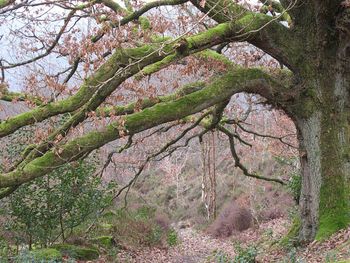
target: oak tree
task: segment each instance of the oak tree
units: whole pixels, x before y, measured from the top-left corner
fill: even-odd
[[[241,125],[224,113],[231,96],[242,92],[258,95],[265,99],[264,103],[282,111],[293,121],[297,129],[302,176],[302,187],[300,199],[301,222],[299,240],[309,242],[316,238],[321,239],[348,225],[350,221],[350,150],[349,146],[350,132],[349,120],[350,58],[350,5],[348,1],[336,0],[268,0],[259,2],[224,0],[162,0],[147,2],[102,0],[80,1],[46,0],[5,0],[0,2],[2,48],[10,53],[1,57],[1,100],[15,102],[26,101],[28,105],[25,111],[2,120],[0,124],[0,137],[5,139],[26,126],[47,127],[47,122],[60,120],[62,124],[43,131],[35,142],[27,146],[18,160],[9,164],[0,175],[1,197],[8,196],[22,184],[44,175],[62,165],[84,158],[95,150],[113,141],[135,135],[163,124],[179,120],[193,124],[179,135],[179,139],[194,126],[202,125],[205,131],[216,129],[227,135],[236,164],[245,174],[253,176],[240,162],[234,145],[240,138],[225,128],[226,124]],[[150,78],[161,70],[165,74],[175,64],[183,69],[176,74],[197,70],[204,64],[210,65],[203,81],[193,83],[164,96],[157,96],[157,88]],[[267,62],[261,67],[251,67],[249,63],[237,64],[224,48],[233,49],[241,42],[248,43],[248,50],[254,50],[255,61],[270,55],[273,67]],[[79,128],[93,119],[98,121],[98,127],[81,133]],[[26,87],[19,93],[10,85],[23,78]],[[129,103],[126,88],[141,95],[137,101]],[[168,85],[176,85],[167,79]],[[139,87],[131,84],[142,83]]]

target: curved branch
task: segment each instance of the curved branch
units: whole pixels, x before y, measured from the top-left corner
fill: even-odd
[[[95,100],[90,102],[95,106],[89,106],[87,110],[93,110],[101,104],[104,98],[108,96],[125,80],[140,71],[146,66],[157,62],[169,56],[174,56],[183,57],[184,54],[189,55],[203,50],[209,47],[214,46],[232,37],[236,31],[235,26],[229,23],[224,23],[206,31],[193,36],[161,43],[156,43],[132,49],[119,49],[91,76],[87,79],[76,94],[64,100],[50,103],[46,105],[13,117],[5,121],[0,123],[0,138],[9,134],[24,126],[39,122],[56,115],[75,111],[88,102],[97,91],[101,90]]]
[[[208,14],[214,20],[219,23],[230,21],[236,21],[237,24],[240,24],[240,32],[234,40],[235,41],[246,41],[259,48],[273,57],[292,70],[297,71],[298,62],[300,54],[297,49],[301,42],[296,37],[291,30],[279,23],[279,17],[272,17],[264,14],[252,12],[233,2],[235,1],[218,0],[207,0],[204,7],[202,7],[199,0],[190,0],[201,11]]]
[[[300,148],[289,143],[284,141],[283,139],[287,137],[294,136],[296,136],[296,134],[288,134],[280,137],[267,134],[263,134],[253,131],[249,130],[245,128],[239,123],[235,122],[236,125],[242,130],[247,133],[252,134],[259,137],[273,139],[278,140],[282,143],[294,149],[298,149]]]
[[[274,178],[270,178],[258,175],[259,174],[253,173],[249,173],[248,169],[242,164],[238,155],[235,148],[234,138],[233,134],[226,129],[222,127],[220,129],[221,133],[222,132],[227,135],[227,136],[229,140],[231,153],[233,158],[234,158],[235,164],[236,167],[240,168],[245,176],[254,178],[262,180],[275,182],[285,185],[286,183],[282,180]]]
[[[0,200],[10,195],[17,190],[18,186],[13,186],[5,188],[0,191]]]
[[[79,159],[94,150],[104,145],[125,135],[133,135],[161,124],[176,120],[201,111],[205,109],[228,99],[235,93],[244,92],[263,94],[268,97],[273,98],[280,90],[286,89],[267,74],[259,69],[251,69],[237,68],[232,72],[228,73],[212,82],[205,88],[173,101],[165,103],[160,103],[152,107],[136,113],[123,117],[122,120],[116,121],[107,126],[100,131],[93,131],[81,137],[74,139],[67,143],[58,145],[53,149],[47,152],[42,156],[35,159],[24,165],[20,168],[8,173],[0,175],[0,188],[8,187],[18,185],[44,175],[62,165],[69,162]]]
[[[153,1],[146,4],[143,7],[136,11],[130,14],[126,17],[121,20],[121,24],[125,24],[131,21],[139,19],[143,14],[154,8],[164,6],[178,5],[183,4],[189,1],[190,0],[160,0],[156,1]]]
[[[27,163],[37,157],[43,155],[47,151],[54,146],[54,142],[56,138],[61,134],[63,139],[70,129],[76,127],[80,123],[87,118],[89,110],[93,110],[97,104],[100,104],[106,97],[98,93],[89,101],[93,103],[89,103],[83,107],[61,126],[49,135],[48,138],[39,145],[31,150],[26,152],[22,154],[22,159],[16,166],[24,164],[21,162]],[[151,107],[160,102],[165,102],[177,99],[200,89],[203,88],[204,84],[193,84],[191,85],[187,85],[173,94],[152,99],[147,99],[140,105],[136,102],[137,103],[132,103],[124,107],[120,106],[115,107],[116,111],[112,110],[113,114],[106,114],[102,113],[103,117],[108,115],[113,116],[123,115],[134,112],[138,110],[147,108]],[[93,100],[96,96],[97,100]],[[112,111],[107,111],[110,113]]]
[[[133,176],[133,177],[125,186],[121,188],[113,198],[114,199],[116,199],[126,188],[126,191],[127,189],[124,200],[126,205],[127,196],[131,188],[135,183],[138,178],[139,177],[146,166],[151,160],[165,152],[169,147],[175,144],[180,140],[190,131],[197,127],[204,118],[210,114],[210,110],[199,117],[196,122],[191,125],[191,126],[187,128],[179,135],[174,139],[165,144],[161,149],[154,153],[148,156],[138,169],[137,173]]]
[[[126,79],[142,69],[148,63],[147,56],[145,61],[144,58],[140,59],[139,63],[134,63],[127,66],[116,73],[116,76],[121,75],[119,78],[114,76],[108,80],[101,84],[101,86],[87,103],[67,121],[55,131],[49,135],[47,139],[31,151],[27,151],[27,155],[23,155],[23,159],[18,165],[22,166],[34,159],[42,155],[54,146],[53,142],[59,137],[64,138],[69,130],[75,127],[87,118],[89,112],[93,111]],[[186,54],[190,54],[202,49],[201,45],[215,45],[219,35],[225,36],[226,31],[231,28],[230,25],[222,24],[219,28],[215,27],[204,33],[207,35],[200,34],[184,39],[180,39],[178,43],[174,42],[174,46],[176,50],[181,46],[181,53],[177,52],[168,56],[173,57],[178,57],[180,58],[184,56],[182,52],[187,49]],[[218,57],[222,60],[222,55],[213,52],[208,51],[203,53],[201,56],[218,59]],[[232,62],[224,61],[224,62],[232,67]],[[214,38],[211,34],[217,33]],[[211,53],[215,53],[215,57],[214,55]]]
[[[177,99],[194,92],[200,90],[205,87],[205,82],[196,82],[185,86],[174,93],[169,95],[154,97],[156,98],[147,98],[128,104],[124,106],[116,106],[99,108],[96,112],[97,116],[105,117],[118,116],[130,114],[153,106],[161,102],[168,102]]]

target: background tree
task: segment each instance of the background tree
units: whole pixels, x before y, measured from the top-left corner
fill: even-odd
[[[98,148],[126,136],[130,137],[162,124],[178,120],[190,122],[176,138],[164,146],[153,158],[167,150],[200,124],[203,128],[200,134],[216,128],[228,137],[232,154],[236,164],[245,175],[285,183],[279,179],[269,178],[250,172],[241,162],[235,147],[240,137],[227,126],[245,128],[240,122],[224,114],[231,96],[243,92],[259,95],[265,99],[264,103],[283,111],[292,119],[298,131],[299,147],[302,175],[302,187],[300,199],[301,224],[299,238],[303,241],[324,238],[350,223],[349,180],[349,120],[350,11],[348,1],[285,0],[264,2],[255,5],[249,2],[201,0],[162,0],[143,4],[137,1],[121,3],[107,0],[91,1],[1,1],[1,11],[3,32],[2,41],[10,54],[1,58],[2,81],[8,80],[9,87],[2,85],[1,100],[30,101],[29,110],[0,122],[0,136],[4,138],[28,125],[37,125],[58,115],[69,113],[69,118],[58,128],[46,129],[37,136],[37,142],[25,148],[20,160],[8,166],[0,176],[1,197],[10,194],[20,185],[42,176],[62,165],[84,158]],[[188,85],[167,96],[157,96],[169,92],[169,88],[160,89],[163,78],[153,81],[159,70],[164,73],[179,62],[181,70],[176,73],[184,75],[194,71],[204,74],[198,80],[205,81]],[[263,52],[255,52],[239,66],[231,61],[238,49],[234,42],[246,42],[253,51],[255,47]],[[13,92],[15,82],[25,85],[22,93]],[[172,9],[163,9],[162,16],[154,7],[172,5]],[[136,103],[123,104],[135,97]],[[182,84],[166,80],[176,87]],[[249,67],[261,64],[268,68]],[[22,75],[20,67],[27,69]],[[221,54],[226,46],[230,49]],[[248,62],[253,58],[256,63]]]

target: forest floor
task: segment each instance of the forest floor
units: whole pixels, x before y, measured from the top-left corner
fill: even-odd
[[[151,262],[178,263],[192,263],[207,262],[205,261],[216,253],[214,252],[222,252],[233,258],[235,255],[234,248],[230,240],[219,240],[211,238],[211,237],[191,228],[185,228],[178,231],[180,242],[178,245],[167,249],[155,248],[143,249],[139,251],[127,252],[122,253],[118,256],[121,262],[142,262],[146,263]]]
[[[318,262],[350,262],[350,227],[337,233],[329,239],[323,242],[315,242],[304,248],[297,249],[293,248],[288,250],[283,249],[279,246],[275,246],[287,232],[290,226],[289,222],[283,219],[276,219],[260,225],[259,228],[248,230],[225,239],[217,239],[213,238],[201,231],[196,230],[190,227],[178,230],[179,238],[180,241],[178,245],[167,249],[161,248],[145,248],[138,250],[122,251],[118,254],[118,258],[115,262],[146,263],[150,262],[155,263],[220,263],[225,263],[234,262],[233,260],[238,253],[237,244],[242,248],[256,247],[258,253],[256,258],[257,262],[301,262],[309,263]],[[113,262],[112,260],[102,260],[98,262]]]

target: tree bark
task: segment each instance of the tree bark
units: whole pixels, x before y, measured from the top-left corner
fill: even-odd
[[[309,242],[315,239],[321,240],[329,236],[338,230],[347,226],[350,222],[350,134],[350,102],[349,97],[350,83],[348,79],[348,73],[343,71],[336,65],[333,70],[319,74],[317,79],[312,81],[310,85],[314,87],[308,90],[316,93],[307,95],[313,97],[313,103],[308,104],[304,104],[304,113],[307,113],[312,107],[312,113],[306,117],[296,117],[296,124],[299,130],[300,152],[300,157],[302,172],[302,186],[300,203],[301,221],[301,226],[299,236],[300,241]]]

